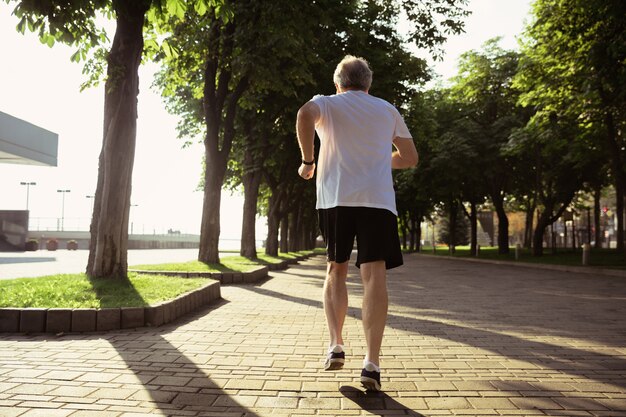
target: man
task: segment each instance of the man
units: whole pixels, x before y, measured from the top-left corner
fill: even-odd
[[[345,357],[342,330],[348,306],[347,285],[348,264],[355,237],[357,242],[357,261],[364,287],[362,318],[367,347],[360,380],[367,390],[381,390],[379,356],[387,314],[388,301],[386,283],[386,270],[403,264],[397,229],[395,197],[391,172],[393,168],[410,168],[418,163],[418,155],[410,133],[397,109],[386,101],[368,94],[372,79],[372,72],[364,59],[347,55],[338,65],[333,76],[337,94],[330,96],[316,96],[300,108],[297,118],[297,133],[302,155],[302,163],[298,171],[301,177],[308,180],[313,177],[316,166],[314,158],[314,138],[316,130],[321,142],[317,180],[317,205],[320,228],[326,244],[328,260],[323,295],[330,340],[325,370],[335,370],[343,368]]]

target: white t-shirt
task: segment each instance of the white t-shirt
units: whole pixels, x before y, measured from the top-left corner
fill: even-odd
[[[317,164],[317,209],[325,209],[340,206],[359,206],[386,209],[397,215],[391,168],[392,142],[397,137],[410,139],[412,137],[405,123],[396,108],[385,100],[370,95],[364,91],[350,90],[339,94],[328,96],[315,96],[312,100],[320,109],[320,117],[315,128],[321,142],[321,146]]]

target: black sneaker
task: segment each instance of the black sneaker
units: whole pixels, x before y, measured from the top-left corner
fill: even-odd
[[[368,363],[365,368],[362,369],[361,376],[361,383],[366,390],[371,391],[381,391],[380,376],[380,372],[376,371],[373,365]]]
[[[333,348],[333,350],[329,352],[324,365],[324,369],[327,371],[338,370],[343,368],[345,360],[345,353],[340,345],[338,345]]]

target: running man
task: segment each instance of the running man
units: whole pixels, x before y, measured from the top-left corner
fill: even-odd
[[[323,291],[324,306],[330,338],[325,370],[337,370],[343,367],[345,356],[342,330],[348,306],[348,299],[346,282],[349,262],[355,238],[357,243],[356,265],[359,269],[364,288],[362,319],[367,348],[360,380],[366,389],[376,391],[381,389],[379,356],[387,316],[388,302],[386,279],[386,270],[400,266],[403,262],[397,227],[397,215],[391,170],[417,166],[418,156],[411,134],[397,109],[389,103],[368,93],[372,80],[372,73],[366,60],[348,55],[337,66],[333,77],[337,94],[329,96],[316,96],[298,110],[296,130],[302,155],[302,163],[297,173],[307,181],[313,177],[316,167],[314,156],[314,139],[316,131],[321,141],[316,179],[319,226],[327,248],[327,273]]]

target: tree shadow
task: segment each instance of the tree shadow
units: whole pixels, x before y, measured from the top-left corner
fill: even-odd
[[[343,396],[365,411],[377,415],[386,415],[389,413],[380,413],[387,410],[394,410],[394,415],[405,415],[419,417],[424,417],[423,415],[406,407],[392,398],[384,392],[374,392],[364,391],[351,386],[341,386],[339,390]]]
[[[257,417],[257,415],[249,410],[224,391],[218,383],[211,378],[212,367],[202,367],[188,357],[164,335],[168,334],[176,336],[176,328],[204,316],[209,315],[211,311],[227,304],[228,300],[220,299],[210,304],[183,316],[167,324],[154,328],[144,327],[122,333],[118,332],[107,333],[104,337],[119,354],[126,366],[143,386],[143,390],[133,395],[128,399],[150,404],[168,415],[176,415],[180,412],[241,413],[244,417]],[[123,281],[125,298],[139,304],[148,305],[130,281]],[[107,294],[103,293],[100,287],[101,280],[89,279],[95,292],[105,305],[107,301]],[[187,341],[183,338],[181,346]]]
[[[620,356],[614,356],[609,354],[585,350],[574,347],[558,346],[486,329],[418,318],[416,314],[405,312],[403,316],[392,314],[388,314],[387,326],[394,329],[411,332],[433,337],[446,339],[464,345],[468,345],[516,360],[530,363],[539,367],[547,367],[558,371],[571,372],[584,376],[589,379],[626,388],[626,377],[617,378],[610,375],[610,371],[621,370],[626,370],[626,359]],[[275,297],[287,301],[323,309],[323,305],[321,301],[287,294],[256,286],[241,287],[269,297]],[[361,319],[361,308],[349,306],[348,315],[357,319]],[[456,313],[443,310],[439,312],[431,312],[424,315],[449,317],[445,314],[456,317]]]
[[[259,416],[240,403],[230,394],[225,391],[221,383],[213,377],[212,372],[216,367],[205,364],[199,364],[202,360],[192,361],[182,349],[188,339],[181,333],[180,343],[171,341],[176,339],[176,329],[180,326],[199,318],[210,314],[212,310],[227,304],[225,299],[204,308],[158,328],[141,328],[136,331],[122,334],[111,334],[107,339],[123,360],[126,366],[143,386],[143,390],[128,399],[138,401],[152,405],[166,415],[177,415],[181,413],[234,413],[247,417],[257,417]],[[170,337],[165,337],[169,333]]]
[[[419,309],[422,317],[451,319],[484,328],[499,329],[503,328],[593,341],[618,348],[626,345],[626,332],[621,324],[622,318],[626,313],[626,287],[624,280],[617,277],[601,276],[500,265],[474,263],[461,260],[436,259],[413,255],[405,258],[409,267],[394,274],[390,279],[394,286],[390,294],[390,301],[398,305]]]

